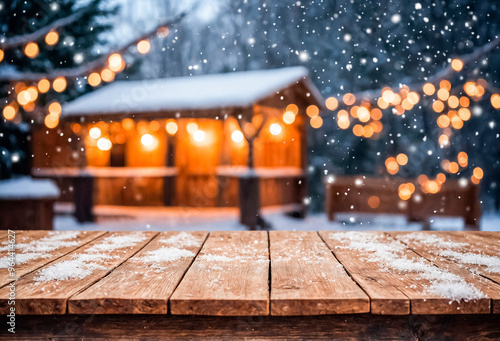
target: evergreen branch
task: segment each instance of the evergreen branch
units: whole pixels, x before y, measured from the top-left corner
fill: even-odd
[[[9,49],[32,42],[38,41],[51,31],[67,26],[78,20],[82,15],[88,11],[91,6],[88,6],[66,17],[57,20],[53,22],[49,25],[43,27],[34,32],[27,34],[12,37],[0,42],[0,49],[5,50]]]
[[[157,26],[152,30],[130,41],[118,49],[111,51],[104,55],[82,66],[72,68],[55,70],[49,73],[40,73],[24,72],[16,74],[10,74],[0,75],[0,82],[5,81],[9,82],[12,81],[24,81],[35,82],[44,79],[52,80],[59,77],[70,78],[75,78],[87,74],[93,70],[101,68],[107,64],[110,55],[117,53],[121,54],[127,51],[129,47],[135,45],[142,40],[147,39],[155,35],[160,28],[166,27],[170,27],[182,21],[186,16],[188,12],[182,12],[174,18],[166,21]]]

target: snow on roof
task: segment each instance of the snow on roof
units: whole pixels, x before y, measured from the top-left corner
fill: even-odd
[[[60,193],[58,187],[52,180],[44,179],[36,179],[27,176],[23,177],[19,177],[5,180],[0,180],[0,199],[19,199],[17,200],[26,199],[58,198]]]
[[[63,106],[63,116],[73,116],[116,113],[117,114],[185,110],[213,109],[249,106],[260,100],[307,78],[309,73],[305,67],[289,67],[279,69],[237,72],[189,77],[182,77],[135,81],[119,81],[76,99]],[[319,92],[315,88],[311,91],[313,96],[318,97]]]

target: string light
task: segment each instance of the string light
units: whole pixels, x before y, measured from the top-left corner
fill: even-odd
[[[354,104],[356,100],[356,98],[354,94],[350,93],[346,93],[343,97],[343,100],[344,104],[349,106]]]
[[[55,115],[60,116],[62,109],[61,105],[57,102],[53,102],[49,105],[48,109],[49,113]]]
[[[291,111],[286,111],[283,115],[283,121],[287,124],[292,124],[295,120],[295,114]]]
[[[194,122],[190,122],[186,125],[186,129],[188,133],[193,134],[197,131],[198,131],[198,125]]]
[[[96,127],[92,127],[89,131],[89,136],[94,139],[98,139],[101,135],[101,131],[100,128]]]
[[[328,109],[332,111],[337,109],[338,105],[338,100],[334,97],[330,97],[326,99],[325,104],[327,108]]]
[[[306,114],[311,118],[316,116],[319,115],[319,108],[315,105],[309,105],[306,110]]]
[[[396,159],[398,164],[402,166],[406,165],[408,161],[408,158],[406,154],[402,153],[401,153],[397,155]]]
[[[45,126],[50,129],[57,127],[59,120],[58,116],[50,114],[49,114],[45,116],[44,122]]]
[[[4,56],[4,52],[1,48],[0,50],[0,62],[3,60]]]
[[[89,86],[90,84],[93,88],[94,87],[98,86],[101,82],[101,77],[98,72],[94,72],[89,75],[87,79]]]
[[[464,63],[459,59],[453,59],[451,62],[451,66],[453,70],[458,72],[461,71],[464,65]]]
[[[25,55],[29,57],[30,58],[35,58],[39,53],[39,49],[38,45],[34,42],[30,42],[25,46],[24,51]]]
[[[137,49],[139,53],[144,54],[148,53],[150,50],[151,46],[148,40],[140,40],[137,45]]]
[[[289,111],[294,113],[296,115],[298,114],[299,110],[298,106],[294,104],[289,104],[286,108],[285,112],[286,111]]]
[[[141,136],[141,142],[143,146],[148,147],[152,147],[154,143],[154,137],[150,134],[145,134]]]
[[[490,101],[492,105],[495,109],[500,109],[500,95],[498,94],[494,94],[490,97]]]
[[[50,88],[50,82],[46,79],[42,79],[38,82],[37,86],[40,93],[47,93]]]
[[[323,119],[318,115],[316,116],[315,116],[310,119],[310,123],[311,127],[315,129],[319,129],[321,127],[323,123]]]
[[[11,105],[7,105],[3,110],[3,117],[7,120],[13,120],[17,112],[16,111],[15,107]]]
[[[109,69],[112,71],[117,72],[121,72],[124,68],[124,62],[120,54],[116,53],[113,53],[115,54],[110,55],[108,59]]]
[[[423,87],[423,91],[426,95],[430,96],[434,94],[435,93],[435,89],[434,85],[430,83],[426,83]]]
[[[67,83],[64,77],[58,77],[53,81],[52,86],[54,90],[54,91],[59,92],[59,93],[64,91],[66,89]]]
[[[51,46],[56,44],[58,42],[59,38],[59,34],[55,31],[50,31],[45,37],[45,42],[49,45]]]
[[[100,75],[102,80],[106,82],[110,82],[114,80],[115,76],[115,73],[111,70],[107,68],[106,68],[102,70]]]
[[[373,209],[374,209],[378,208],[380,204],[380,200],[378,196],[372,196],[368,198],[368,202],[367,202],[369,207]]]

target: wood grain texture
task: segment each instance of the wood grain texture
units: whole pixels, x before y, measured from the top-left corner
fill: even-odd
[[[366,313],[370,311],[370,303],[369,298],[349,276],[316,232],[305,232],[271,231],[269,235],[270,241],[271,265],[271,315],[291,316],[298,315],[347,314],[354,313]]]
[[[172,314],[184,315],[188,314],[197,315],[246,316],[269,314],[269,286],[268,282],[269,270],[268,236],[266,232],[260,231],[240,231],[236,232],[211,232],[200,253],[195,260],[170,299],[170,309]]]
[[[6,328],[0,328],[0,340],[52,340],[56,341],[107,340],[262,340],[427,340],[497,340],[500,333],[500,315],[418,315],[396,316],[361,314],[345,315],[298,316],[286,317],[279,316],[253,317],[182,316],[176,315],[108,315],[18,316],[16,334],[8,334]]]
[[[116,232],[103,235],[81,248],[23,277],[16,282],[16,314],[65,314],[67,309],[67,300],[72,296],[85,289],[108,274],[113,269],[125,261],[148,243],[157,233],[153,232]],[[0,288],[0,312],[5,313],[9,310],[8,299],[9,287]],[[128,237],[135,238],[142,238],[142,241],[126,244],[117,239],[116,248],[112,247],[114,238]],[[40,280],[40,276],[50,273],[60,275],[61,280]],[[85,266],[74,263],[78,258],[90,260]],[[70,270],[76,271],[76,275],[64,278]],[[71,265],[70,269],[60,269],[67,264]],[[99,261],[94,258],[96,254],[100,257]]]
[[[207,232],[162,232],[150,242],[147,246],[105,277],[87,289],[71,298],[68,302],[68,313],[73,314],[90,314],[94,313],[105,314],[166,314],[168,310],[168,300],[200,249],[208,234]],[[148,257],[163,251],[174,250],[173,248],[189,251],[193,255],[186,255],[170,261],[157,261],[153,262],[147,261]]]
[[[373,261],[374,267],[369,275],[374,278],[387,278],[381,273],[391,273],[393,276],[389,283],[410,299],[410,314],[489,314],[491,305],[490,298],[481,298],[467,301],[463,300],[457,301],[432,292],[433,285],[436,281],[427,279],[418,271],[405,267],[410,266],[420,268],[435,269],[435,265],[391,237],[382,232],[321,232],[322,237],[339,260],[352,255],[352,251],[356,252],[356,261],[365,263]],[[476,281],[471,276],[463,279],[468,283]],[[444,273],[438,275],[438,279],[449,272],[445,269],[439,269]],[[382,258],[375,256],[382,254]]]
[[[370,298],[370,311],[372,314],[393,315],[408,315],[410,312],[410,299],[396,286],[393,283],[395,279],[393,274],[388,272],[380,271],[380,265],[375,262],[370,262],[360,261],[358,251],[348,249],[336,250],[338,244],[333,240],[328,238],[328,232],[319,232],[319,234],[326,242],[331,249],[335,251],[335,255],[345,268],[351,277],[360,285]]]
[[[106,232],[94,231],[80,231],[76,232],[72,231],[24,231],[22,232],[16,232],[16,251],[17,263],[15,269],[17,278],[21,277],[71,252],[91,241],[104,234]],[[3,287],[14,280],[7,271],[0,271],[0,287]],[[0,252],[0,259],[7,257],[8,251],[4,246]],[[62,240],[60,238],[66,236],[78,234],[73,238]],[[55,246],[57,239],[61,241],[60,247]],[[42,252],[48,248],[54,250],[47,252]],[[31,258],[22,258],[29,256],[26,254],[32,254]],[[25,245],[25,248],[20,248],[21,244]]]
[[[488,261],[493,257],[497,260],[497,264],[500,264],[500,256],[498,253],[499,248],[492,245],[488,248],[488,244],[481,240],[482,237],[476,238],[468,232],[427,232],[415,233],[393,232],[388,234],[397,239],[402,241],[418,254],[431,261],[438,266],[466,278],[491,299],[492,309],[492,313],[500,314],[500,272],[481,264],[481,259]],[[418,237],[419,235],[434,237],[426,242]]]

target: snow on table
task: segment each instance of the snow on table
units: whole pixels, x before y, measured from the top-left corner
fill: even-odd
[[[350,232],[278,231],[268,233],[260,231],[204,232],[99,232],[84,240],[84,233],[67,232],[49,233],[24,231],[19,234],[20,254],[28,247],[35,253],[58,255],[53,257],[36,256],[36,262],[26,261],[32,267],[16,281],[16,314],[159,314],[237,316],[353,314],[396,315],[421,314],[425,315],[500,314],[500,289],[498,268],[500,233],[447,232],[417,233]],[[9,287],[5,284],[0,290],[0,313],[8,313]]]

